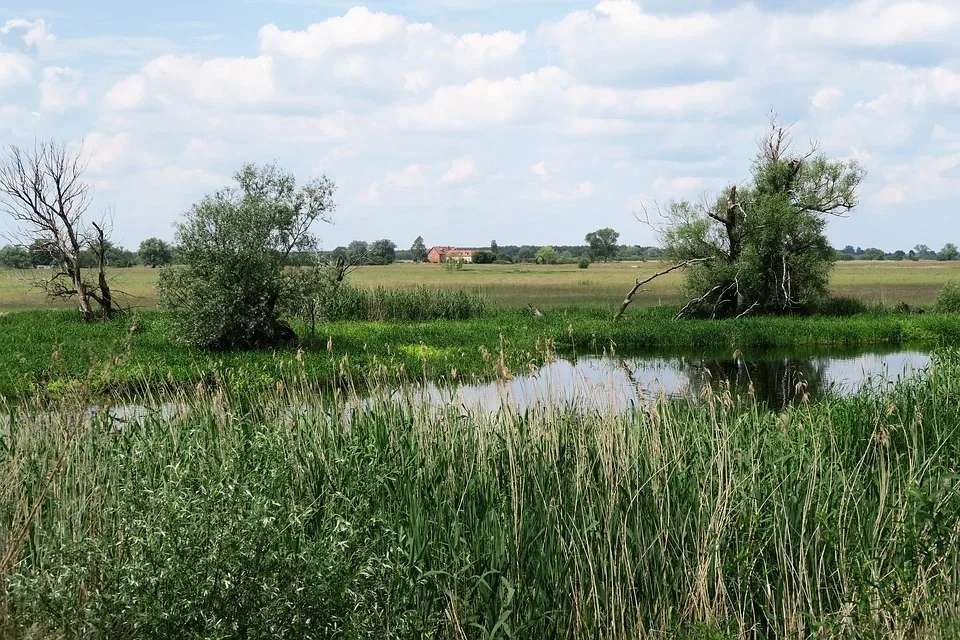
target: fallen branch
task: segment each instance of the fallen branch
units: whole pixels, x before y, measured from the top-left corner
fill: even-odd
[[[698,258],[685,261],[672,266],[666,270],[656,273],[642,281],[638,279],[633,287],[622,302],[618,310],[612,319],[616,321],[623,315],[627,308],[632,302],[634,296],[641,291],[642,286],[661,276],[668,274],[673,271],[687,267],[693,264],[702,263],[711,260],[711,258]]]

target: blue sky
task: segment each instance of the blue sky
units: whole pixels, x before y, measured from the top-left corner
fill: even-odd
[[[336,225],[317,227],[325,246],[387,237],[406,247],[420,234],[431,244],[577,244],[592,229],[612,225],[626,243],[651,244],[657,240],[631,213],[675,197],[697,199],[745,178],[771,108],[792,124],[797,146],[815,137],[832,156],[858,159],[868,170],[860,208],[847,219],[831,220],[828,231],[833,243],[899,249],[960,239],[960,1],[787,2],[572,0],[416,0],[353,2],[302,0],[124,2],[100,0],[0,0],[0,143],[26,144],[46,136],[85,146],[98,209],[113,208],[116,239],[132,247],[148,236],[173,237],[172,223],[205,193],[227,184],[241,162],[276,161],[302,178],[325,173],[338,184]]]

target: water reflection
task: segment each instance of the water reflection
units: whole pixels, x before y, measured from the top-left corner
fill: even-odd
[[[520,410],[535,404],[571,404],[590,409],[626,408],[640,397],[650,399],[658,396],[700,398],[721,392],[726,385],[737,395],[751,395],[763,405],[777,410],[802,399],[814,400],[828,393],[847,395],[856,393],[866,385],[890,383],[911,375],[930,364],[930,354],[914,350],[862,351],[847,350],[826,352],[822,350],[815,352],[718,353],[712,352],[618,358],[581,358],[575,361],[557,360],[528,375],[521,375],[508,382],[441,388],[431,384],[423,390],[431,401],[455,402],[464,406],[495,410],[505,403]]]

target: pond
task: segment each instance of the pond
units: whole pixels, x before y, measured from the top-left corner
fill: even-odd
[[[625,408],[640,397],[651,399],[661,396],[680,398],[700,398],[706,393],[720,393],[728,384],[732,393],[740,395],[752,394],[759,403],[777,410],[802,399],[816,400],[826,394],[851,395],[865,387],[893,383],[929,366],[931,356],[923,351],[899,348],[821,349],[755,352],[681,351],[651,353],[620,357],[582,357],[575,360],[557,360],[527,374],[518,374],[511,380],[479,385],[439,386],[431,383],[423,389],[432,402],[446,402],[493,411],[505,404],[521,411],[535,404],[570,404],[589,409]]]
[[[728,386],[732,393],[742,396],[752,395],[761,405],[778,410],[803,399],[814,400],[827,394],[852,395],[865,387],[892,384],[930,365],[930,355],[924,351],[899,348],[884,349],[875,347],[862,349],[823,349],[737,353],[722,351],[664,351],[620,357],[581,357],[574,360],[559,359],[526,373],[515,374],[512,379],[482,384],[426,384],[399,389],[387,394],[395,398],[407,397],[434,405],[447,404],[489,412],[508,407],[521,412],[533,406],[575,406],[581,410],[625,410],[640,398],[652,399],[660,397],[699,399],[710,393],[722,393]],[[110,415],[121,424],[141,421],[149,412],[171,417],[181,409],[171,402],[151,409],[135,404],[109,407]],[[90,407],[90,414],[99,413],[101,407]],[[360,398],[360,405],[372,399]]]

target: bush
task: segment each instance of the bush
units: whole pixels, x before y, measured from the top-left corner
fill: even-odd
[[[940,313],[960,313],[960,282],[954,281],[945,284],[941,289],[938,296],[936,304],[936,311]]]
[[[578,268],[582,269],[586,269],[589,268],[590,264],[590,260],[588,258],[584,257],[585,258],[581,258],[578,264]]]
[[[159,281],[158,292],[162,306],[172,309],[178,337],[190,345],[206,348],[244,348],[274,344],[291,338],[291,332],[280,316],[285,296],[290,290],[284,268],[291,253],[314,251],[316,241],[309,233],[309,227],[317,219],[329,222],[334,206],[332,199],[335,186],[325,176],[298,188],[294,177],[274,166],[260,167],[246,165],[234,176],[240,188],[227,188],[205,198],[191,210],[177,227],[177,237],[183,268],[163,270]]]

